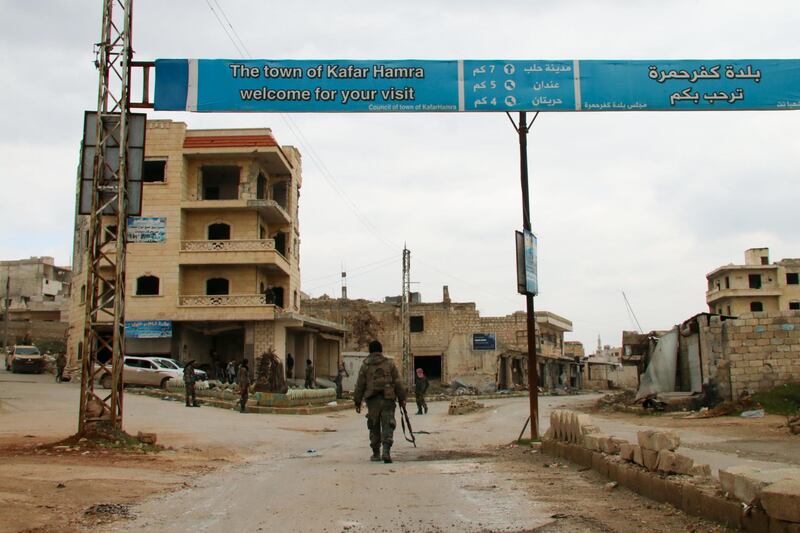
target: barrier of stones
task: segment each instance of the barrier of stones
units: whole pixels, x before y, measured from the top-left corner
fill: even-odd
[[[742,466],[720,470],[720,484],[711,480],[710,465],[702,464],[696,465],[691,458],[679,453],[680,439],[676,433],[669,431],[643,430],[637,433],[637,444],[599,432],[588,415],[567,410],[554,410],[550,417],[550,426],[543,438],[542,451],[593,469],[623,486],[657,501],[671,504],[694,516],[699,516],[723,523],[728,527],[757,532],[800,532],[800,468],[760,469]]]

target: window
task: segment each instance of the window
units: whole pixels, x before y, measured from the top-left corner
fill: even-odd
[[[257,188],[256,195],[257,199],[264,200],[266,199],[266,179],[262,173],[259,173],[257,179]]]
[[[424,332],[424,316],[410,316],[410,332]]]
[[[793,301],[789,302],[789,309],[792,310],[800,310],[800,301]]]
[[[158,277],[146,275],[137,278],[136,293],[138,295],[159,295],[159,289],[160,281]]]
[[[166,160],[146,160],[143,165],[142,172],[142,181],[146,183],[163,182],[165,181],[165,174]]]
[[[761,284],[761,275],[759,274],[752,274],[748,275],[749,284],[749,288],[754,289],[760,289],[762,285]]]
[[[763,306],[762,302],[754,301],[750,303],[750,311],[753,312],[759,312],[763,311]]]
[[[798,284],[799,282],[799,274],[795,272],[796,273],[787,273],[786,276],[786,283],[789,284]]]
[[[81,304],[85,303],[86,299],[86,286],[84,285],[82,285],[80,289],[80,302]]]
[[[288,184],[286,180],[275,183],[272,187],[272,199],[280,206],[285,209],[288,209]]]
[[[239,195],[239,190],[240,168],[237,166],[221,166],[205,166],[201,167],[202,183],[201,191],[203,200],[225,200],[238,199]]]
[[[727,275],[725,278],[725,287],[726,289],[730,289],[730,279]]]
[[[206,281],[206,295],[229,295],[229,281],[224,278],[211,278]]]
[[[727,315],[731,315],[731,308],[729,304],[727,307]]]
[[[208,240],[230,240],[230,226],[225,223],[215,223],[208,226]]]
[[[263,225],[259,225],[259,239],[263,239],[262,240],[266,238],[266,230],[264,226]]]
[[[767,262],[769,261],[768,256],[761,256],[760,259],[762,265],[766,265],[770,264]]]
[[[83,345],[82,341],[78,343],[77,350],[77,358],[78,360],[82,359],[83,353]]]

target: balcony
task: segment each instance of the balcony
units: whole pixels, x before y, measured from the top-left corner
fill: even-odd
[[[257,199],[229,199],[225,200],[186,200],[182,202],[181,207],[186,210],[218,210],[222,211],[241,210],[255,210],[259,212],[266,222],[273,224],[287,224],[291,223],[291,217],[284,207],[275,200]]]
[[[178,299],[178,320],[206,320],[210,321],[251,320],[273,320],[279,308],[275,305],[266,303],[266,296],[262,294],[232,294],[230,295],[181,295]]]
[[[260,239],[258,240],[196,240],[182,241],[179,259],[179,264],[186,265],[256,264],[275,271],[281,271],[287,275],[291,275],[291,268],[289,263],[283,255],[275,249],[275,241],[271,239]]]
[[[779,297],[783,294],[780,289],[764,287],[759,289],[748,288],[734,289],[714,289],[706,291],[706,298],[707,304],[712,305],[718,301],[730,298],[746,297],[751,298],[760,298]]]

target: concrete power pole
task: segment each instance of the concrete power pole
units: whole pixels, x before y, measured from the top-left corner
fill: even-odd
[[[10,268],[7,275],[5,291],[4,306],[4,342],[3,347],[7,351],[9,343],[9,318],[10,296]]]
[[[410,386],[413,378],[413,373],[411,369],[413,363],[410,359],[410,305],[411,301],[410,282],[410,251],[404,245],[402,263],[402,285],[401,308],[402,340],[402,369],[405,378]]]

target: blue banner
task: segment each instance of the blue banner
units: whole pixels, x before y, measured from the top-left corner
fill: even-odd
[[[127,226],[127,237],[129,243],[153,243],[164,242],[166,239],[166,217],[128,217]]]
[[[496,334],[492,333],[473,333],[472,336],[472,349],[475,351],[496,350]]]
[[[147,339],[160,338],[172,338],[172,321],[168,320],[151,320],[147,321],[125,321],[125,338]]]
[[[158,59],[156,63],[155,110],[171,111],[226,112],[447,112],[526,111],[632,111],[800,109],[800,59],[652,60],[290,60]]]
[[[537,252],[538,242],[536,236],[528,230],[524,230],[524,244],[525,284],[526,292],[534,296],[538,294],[538,256]]]

